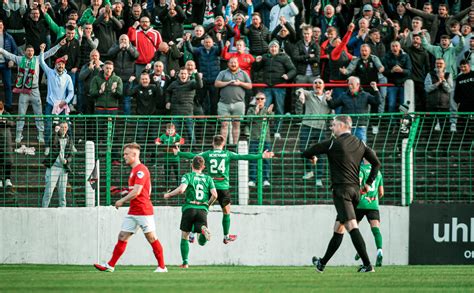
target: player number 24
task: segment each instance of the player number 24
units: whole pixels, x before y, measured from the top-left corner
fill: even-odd
[[[219,163],[219,161],[215,159],[211,159],[210,162],[210,167],[211,173],[216,173],[219,171],[222,173],[226,172],[225,171],[225,160],[221,160]]]

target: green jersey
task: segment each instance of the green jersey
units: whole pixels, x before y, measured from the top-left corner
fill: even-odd
[[[379,210],[378,188],[383,185],[383,177],[379,171],[374,181],[370,187],[368,192],[362,196],[360,201],[356,209]],[[371,169],[371,164],[363,164],[360,168],[359,178],[363,187],[370,173]],[[367,197],[371,199],[371,203],[366,199]]]
[[[215,149],[204,152],[197,154],[204,158],[206,165],[207,173],[211,176],[215,183],[216,189],[223,190],[227,190],[230,188],[229,184],[229,180],[230,162],[233,160],[256,160],[262,158],[262,154],[253,154],[241,155],[231,151]],[[193,159],[196,154],[187,152],[179,152],[178,155],[185,158]]]
[[[208,211],[208,203],[212,189],[216,189],[214,183],[211,177],[205,174],[199,174],[195,172],[183,174],[181,184],[186,184],[187,186],[185,193],[185,203],[182,207],[183,212],[190,208],[199,209],[203,209]]]
[[[160,142],[164,147],[165,157],[168,161],[177,161],[180,159],[175,156],[173,152],[173,148],[178,144],[182,144],[184,143],[184,139],[177,133],[173,134],[175,135],[170,136],[165,133],[160,136],[156,141]]]

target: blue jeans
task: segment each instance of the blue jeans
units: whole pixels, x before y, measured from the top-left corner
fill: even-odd
[[[258,161],[256,160],[250,160],[249,163],[249,180],[252,181],[256,182],[257,176],[257,165]],[[268,159],[263,159],[263,180],[269,180],[270,174],[270,163]],[[258,140],[250,140],[249,151],[250,154],[257,154],[258,150],[259,142]],[[265,141],[264,144],[264,150],[270,150],[270,143]]]
[[[387,89],[387,93],[388,111],[389,112],[391,113],[398,112],[396,107],[398,99],[398,101],[400,105],[404,103],[404,86],[396,86],[392,87],[388,87]]]
[[[266,97],[265,107],[269,108],[270,104],[274,104],[274,108],[275,114],[279,115],[283,115],[284,113],[285,101],[286,93],[286,89],[282,88],[264,88],[263,91]],[[281,120],[279,118],[278,120],[275,129],[275,133],[278,133],[280,129]]]
[[[130,96],[124,95],[123,100],[123,114],[126,115],[131,115],[132,101],[132,97]],[[130,84],[127,80],[126,82],[123,82],[123,88],[127,90],[130,86]],[[125,90],[124,91],[125,94]]]
[[[3,81],[3,85],[5,96],[5,106],[9,111],[12,105],[12,80],[11,82],[12,76],[11,70],[12,69],[8,68],[8,63],[6,62],[4,63],[0,63],[0,72],[2,76]]]
[[[189,118],[185,118],[184,120],[180,119],[181,120],[175,120],[177,119],[172,120],[172,122],[175,126],[177,134],[178,132],[183,138],[182,127],[184,126],[186,130],[187,134],[185,143],[186,142],[187,143],[195,144],[196,140],[194,132],[194,123],[193,119]]]
[[[352,130],[352,134],[361,140],[361,141],[366,142],[367,142],[367,127],[365,126],[362,126],[358,127],[353,127]]]
[[[333,92],[332,94],[333,98],[337,99],[341,94],[343,94],[346,89],[347,88],[337,87],[335,88],[333,88]],[[341,114],[342,110],[342,106],[338,106],[340,107],[335,108],[335,113],[337,114]]]
[[[323,130],[307,126],[306,124],[301,126],[300,136],[299,141],[300,139],[300,151],[302,152],[308,148],[314,143],[321,142],[319,141],[325,140],[325,135]],[[318,156],[318,160],[316,166],[316,178],[321,179],[323,175],[324,155]],[[305,172],[309,172],[313,170],[313,166],[309,160],[305,159]]]

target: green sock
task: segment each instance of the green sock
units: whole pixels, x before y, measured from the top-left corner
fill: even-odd
[[[188,264],[189,247],[189,243],[188,240],[184,239],[181,239],[180,247],[181,251],[182,261],[183,259],[183,264]]]
[[[199,234],[198,240],[198,244],[202,246],[204,246],[207,242],[207,240],[203,234]]]
[[[230,214],[223,214],[222,223],[224,235],[225,236],[229,234],[230,226]]]
[[[380,231],[379,227],[372,227],[371,230],[374,236],[375,240],[375,242],[377,249],[382,249],[382,235]]]

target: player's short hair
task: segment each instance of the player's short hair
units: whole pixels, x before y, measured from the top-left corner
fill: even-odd
[[[213,145],[218,146],[220,146],[224,144],[225,140],[225,138],[221,135],[215,135],[213,138]]]
[[[105,61],[103,65],[105,66],[106,65],[110,65],[114,66],[114,63],[112,61],[108,60],[106,61]]]
[[[305,24],[303,25],[301,25],[301,30],[304,31],[311,30],[312,32],[313,27],[311,25]]]
[[[438,8],[443,7],[445,7],[448,12],[449,10],[449,9],[448,5],[444,3],[440,3],[438,7]]]
[[[463,59],[460,61],[460,65],[470,65],[469,61],[465,59]]]
[[[414,20],[419,21],[423,23],[423,19],[421,17],[417,16],[415,16],[414,18],[413,16],[412,22]]]
[[[193,169],[199,170],[203,168],[205,166],[205,162],[203,157],[201,156],[196,156],[193,158],[192,165]]]
[[[338,33],[336,28],[334,27],[329,27],[326,32],[329,34],[330,33],[335,32],[337,34]]]
[[[350,116],[344,115],[341,115],[334,117],[334,120],[342,123],[347,126],[347,127],[352,128],[352,120]]]
[[[34,47],[30,44],[29,44],[25,46],[25,50],[30,48],[34,49]]]
[[[131,142],[133,143],[128,143],[123,146],[123,150],[128,149],[134,149],[140,151],[141,148],[139,144],[135,142]]]
[[[176,126],[172,123],[167,123],[166,125],[166,129],[176,128],[174,127]]]
[[[450,41],[451,37],[450,39],[449,35],[441,35],[440,39],[449,39]]]

